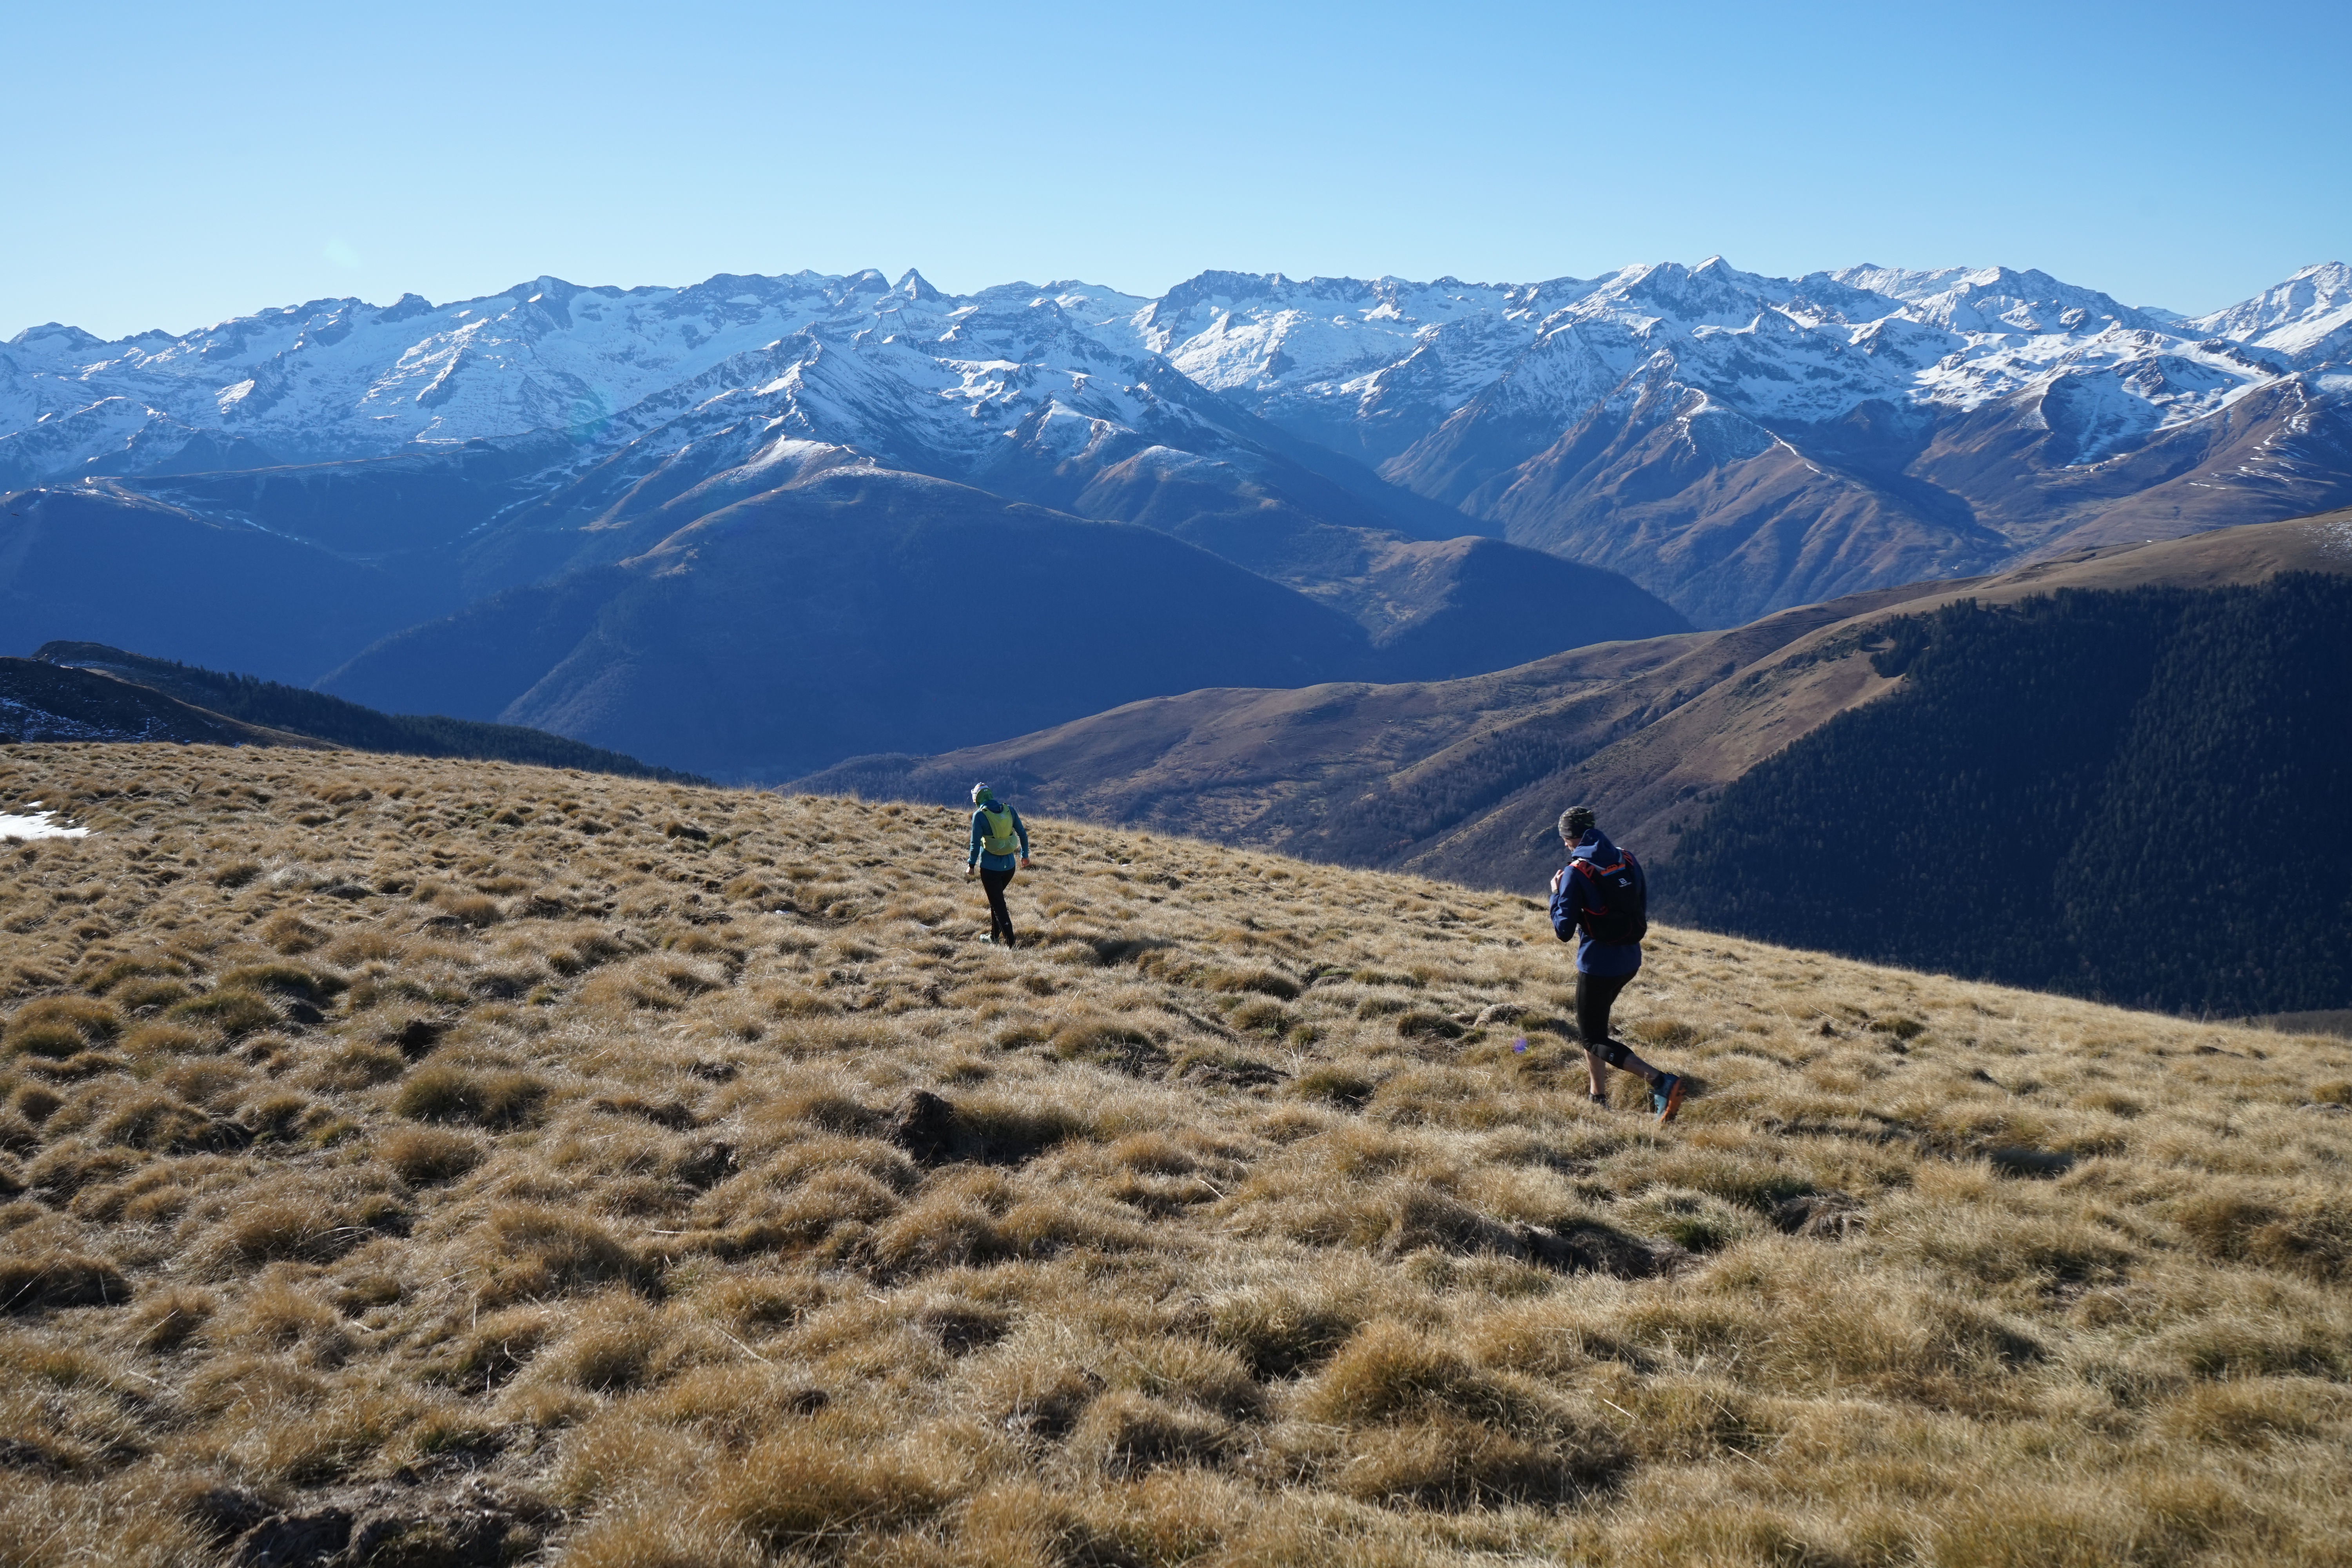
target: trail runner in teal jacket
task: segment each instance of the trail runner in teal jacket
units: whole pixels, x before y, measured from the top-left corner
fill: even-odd
[[[967,879],[977,872],[990,904],[992,925],[988,942],[1006,946],[1014,945],[1014,931],[1004,892],[1018,869],[1031,868],[1030,844],[1025,826],[1011,805],[1000,803],[986,784],[975,784],[971,794],[973,806],[967,866]]]

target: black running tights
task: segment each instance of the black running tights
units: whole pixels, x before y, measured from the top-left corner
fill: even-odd
[[[1588,1058],[1594,1094],[1599,1094],[1605,1080],[1603,1066],[1613,1066],[1641,1077],[1656,1089],[1667,1077],[1610,1037],[1610,1016],[1614,1001],[1633,977],[1594,975],[1578,972],[1574,1004],[1578,1026]]]
[[[1013,944],[1014,936],[1013,924],[1005,897],[1005,889],[1017,874],[1014,868],[998,870],[982,868],[978,873],[990,905],[992,922],[991,934],[1005,945]]]
[[[1574,1001],[1577,1026],[1586,1050],[1598,1054],[1605,1051],[1610,1042],[1611,1014],[1615,999],[1632,979],[1631,975],[1614,976],[1590,974],[1580,971],[1577,972]]]

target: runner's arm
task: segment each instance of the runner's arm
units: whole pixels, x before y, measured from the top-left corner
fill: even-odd
[[[1556,877],[1550,908],[1551,921],[1557,939],[1564,942],[1574,939],[1578,933],[1579,902],[1575,889],[1578,874],[1572,863]]]

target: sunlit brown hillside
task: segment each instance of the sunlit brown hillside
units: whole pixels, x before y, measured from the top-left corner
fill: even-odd
[[[2315,1563],[2343,1560],[2352,1449],[2352,1044],[2215,1027],[1665,931],[1621,1012],[1643,1051],[1703,1085],[1674,1128],[1588,1106],[1562,1016],[1570,965],[1533,900],[1046,820],[1013,902],[1030,946],[991,948],[956,812],[701,790],[503,765],[201,747],[60,746],[0,750],[0,806],[65,805],[90,837],[1,847],[0,1564],[256,1563]]]

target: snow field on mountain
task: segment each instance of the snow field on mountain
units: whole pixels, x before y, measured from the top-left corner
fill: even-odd
[[[2294,355],[2305,354],[2352,325],[2352,269],[2340,262],[2306,267],[2287,280],[2239,305],[2181,323],[2186,328]]]

